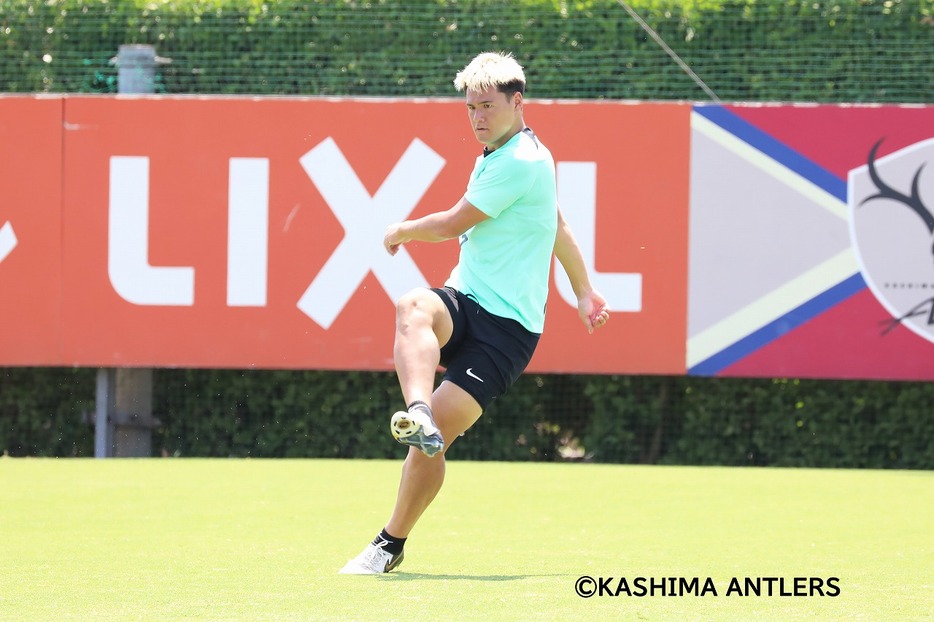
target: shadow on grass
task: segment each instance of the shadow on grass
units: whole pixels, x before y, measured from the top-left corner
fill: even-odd
[[[394,572],[379,576],[383,580],[399,581],[416,580],[459,580],[493,582],[500,582],[519,581],[534,578],[571,576],[562,573],[542,574],[498,575],[442,574],[415,573],[394,571]]]

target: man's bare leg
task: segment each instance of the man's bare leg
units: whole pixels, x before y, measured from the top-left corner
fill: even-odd
[[[470,427],[482,413],[480,405],[461,388],[449,382],[443,382],[436,391],[432,389],[440,357],[440,348],[448,342],[453,332],[453,322],[447,307],[438,295],[427,289],[417,289],[404,296],[398,303],[394,355],[397,372],[406,405],[421,401],[431,410],[434,423],[446,443],[441,452],[430,457],[415,447],[411,447],[404,463],[396,504],[392,515],[385,528],[367,548],[340,571],[344,574],[375,574],[390,571],[401,563],[405,539],[422,514],[434,499],[443,484],[445,469],[444,452],[456,438]],[[417,405],[410,413],[397,413],[393,418],[394,435],[397,417],[408,417],[417,422],[419,417],[428,420]],[[431,445],[423,445],[427,449],[437,450],[442,446],[435,433]]]
[[[434,499],[443,484],[445,472],[445,459],[444,454],[456,438],[472,426],[482,414],[481,406],[467,393],[455,384],[445,381],[436,390],[433,397],[433,416],[446,442],[444,452],[432,457],[427,456],[417,449],[411,447],[403,466],[402,475],[394,511],[385,529],[388,533],[399,538],[406,538],[422,514]]]
[[[395,341],[394,346],[394,362],[406,405],[416,401],[422,401],[431,407],[435,376],[440,360],[440,351],[453,334],[453,322],[447,307],[437,294],[427,289],[416,289],[402,297],[397,304]]]
[[[437,390],[433,389],[435,375],[440,359],[440,349],[450,338],[453,332],[453,322],[446,306],[439,296],[430,290],[418,289],[404,296],[397,305],[397,318],[394,351],[394,360],[401,388],[407,405],[419,400],[428,406],[446,444],[445,449],[461,434],[475,422],[481,413],[481,408],[471,396],[452,383],[444,382]],[[414,447],[410,447],[403,469],[396,505],[392,517],[386,527],[386,531],[396,537],[405,538],[421,515],[438,493],[444,480],[445,464],[443,453],[430,458]]]

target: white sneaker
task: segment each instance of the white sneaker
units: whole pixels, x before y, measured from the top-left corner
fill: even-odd
[[[399,566],[403,560],[404,556],[403,552],[394,555],[385,551],[383,547],[371,543],[356,557],[348,562],[339,572],[339,574],[345,574],[362,575],[387,573]]]
[[[440,432],[434,421],[430,412],[427,408],[415,407],[408,412],[402,411],[395,413],[391,419],[390,426],[392,434],[399,443],[415,447],[422,451],[426,456],[432,457],[444,449],[444,441]]]

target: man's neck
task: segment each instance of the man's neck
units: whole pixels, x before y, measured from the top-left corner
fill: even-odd
[[[526,129],[525,123],[520,121],[520,123],[509,133],[507,138],[500,143],[500,144],[496,146],[492,146],[488,144],[484,146],[483,151],[484,155],[488,155],[500,147],[504,145],[510,141],[517,134]]]

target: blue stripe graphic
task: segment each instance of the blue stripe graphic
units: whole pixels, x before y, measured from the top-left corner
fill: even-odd
[[[861,274],[857,273],[779,318],[698,364],[688,370],[688,375],[712,376],[800,326],[816,316],[849,298],[867,287]]]
[[[846,181],[838,177],[738,116],[722,106],[712,105],[694,105],[694,111],[804,178],[810,181],[844,203],[847,201],[847,186]]]
[[[779,318],[689,369],[688,375],[713,376],[865,288],[866,284],[861,274],[857,273]],[[846,180],[841,179],[765,132],[744,120],[735,113],[720,105],[695,105],[692,110],[805,179],[810,181],[842,202],[847,202],[847,187]]]

